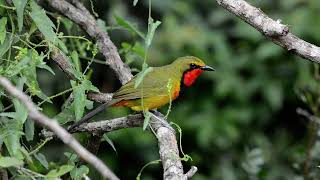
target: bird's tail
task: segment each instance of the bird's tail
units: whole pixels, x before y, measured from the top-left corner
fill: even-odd
[[[104,110],[108,107],[119,102],[119,100],[112,100],[108,102],[106,102],[104,103],[93,110],[91,111],[83,117],[77,122],[68,127],[68,131],[71,132],[73,131],[75,127],[79,126],[79,125],[87,122],[94,116]]]

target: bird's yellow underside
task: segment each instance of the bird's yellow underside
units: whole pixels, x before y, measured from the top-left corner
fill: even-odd
[[[142,103],[142,99],[126,100],[121,101],[113,105],[114,106],[124,106],[129,107],[133,110],[136,111],[140,111],[147,110],[156,109],[170,102],[170,100],[172,101],[178,97],[179,96],[180,86],[180,82],[176,82],[170,91],[171,93],[171,97],[169,96],[169,92],[168,90],[168,95],[163,96],[165,95],[160,96],[160,95],[152,97],[147,97],[143,98],[143,102]]]

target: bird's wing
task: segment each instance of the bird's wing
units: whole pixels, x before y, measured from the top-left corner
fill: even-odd
[[[142,81],[137,88],[134,87],[137,79],[138,75],[137,75],[130,80],[127,84],[123,85],[120,89],[115,92],[113,98],[116,99],[120,99],[125,100],[145,98],[157,96],[168,96],[169,94],[168,86],[169,80],[170,75],[167,73],[162,71],[162,69],[158,68],[154,68],[153,70],[145,75]]]

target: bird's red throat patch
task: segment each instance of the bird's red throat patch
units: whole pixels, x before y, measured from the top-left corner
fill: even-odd
[[[184,85],[188,87],[192,85],[200,74],[204,71],[200,69],[194,69],[185,73],[184,74],[183,81]]]

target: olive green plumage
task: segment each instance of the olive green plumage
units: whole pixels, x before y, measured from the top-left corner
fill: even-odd
[[[114,93],[112,101],[104,104],[99,107],[86,115],[80,121],[80,123],[84,122],[88,120],[100,111],[104,110],[106,106],[125,106],[130,108],[136,111],[148,110],[155,109],[163,105],[168,103],[172,100],[176,99],[179,95],[182,86],[191,86],[194,82],[197,77],[204,71],[213,71],[213,68],[205,65],[203,61],[196,57],[192,56],[185,56],[177,59],[173,62],[171,64],[159,67],[154,67],[146,74],[144,76],[140,84],[136,88],[135,85],[141,74],[138,74]]]

